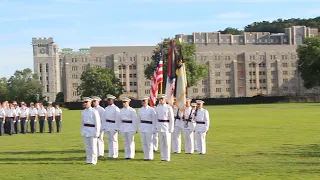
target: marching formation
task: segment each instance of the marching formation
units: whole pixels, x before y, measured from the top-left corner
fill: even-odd
[[[26,102],[20,102],[21,106],[20,108],[15,100],[10,104],[7,100],[1,104],[0,102],[0,136],[3,136],[5,134],[11,135],[20,133],[25,134],[29,132],[32,133],[36,133],[37,125],[37,121],[39,121],[39,133],[45,133],[45,126],[46,126],[45,122],[47,122],[49,130],[49,134],[54,132],[54,122],[55,122],[57,133],[61,132],[62,112],[59,105],[55,105],[55,109],[52,105],[52,102],[48,102],[48,107],[47,105],[46,109],[42,103],[38,103],[34,104],[35,103],[31,102],[28,108]],[[28,127],[30,127],[30,131],[28,131]]]
[[[167,104],[166,95],[158,95],[158,105],[154,108],[148,105],[149,97],[141,99],[142,106],[138,111],[138,115],[134,108],[130,107],[130,98],[122,98],[123,108],[118,108],[114,103],[116,97],[108,94],[107,98],[108,106],[104,109],[99,104],[101,100],[99,97],[85,97],[83,103],[84,110],[82,111],[81,134],[84,139],[86,154],[86,158],[87,164],[96,164],[99,158],[104,156],[104,132],[108,143],[108,158],[118,158],[119,145],[118,142],[118,135],[120,134],[124,142],[125,159],[135,159],[135,133],[140,133],[144,156],[144,160],[149,161],[154,159],[154,152],[158,151],[158,142],[160,146],[161,161],[171,161],[171,143],[173,153],[181,153],[181,134],[183,133],[185,145],[185,154],[191,154],[196,151],[200,154],[206,154],[206,134],[209,129],[210,121],[208,111],[203,108],[203,101],[197,99],[196,103],[191,103],[191,99],[187,99],[184,111],[179,111],[178,107],[174,104],[173,106]]]

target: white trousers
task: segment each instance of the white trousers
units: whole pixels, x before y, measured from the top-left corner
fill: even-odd
[[[197,132],[196,130],[197,142],[197,150],[199,154],[202,153],[200,154],[205,154],[206,152],[206,132]]]
[[[91,137],[84,137],[84,141],[86,154],[86,162],[88,163],[97,164],[97,138]]]
[[[135,147],[134,136],[135,132],[121,132],[123,138],[125,149],[125,158],[134,158],[135,154]]]
[[[194,132],[190,130],[183,130],[184,136],[185,149],[185,153],[194,153]]]
[[[158,151],[159,138],[158,137],[158,132],[154,133],[153,132],[152,137],[153,149],[154,151]]]
[[[109,151],[108,156],[110,158],[118,158],[118,147],[119,149],[118,140],[118,132],[111,131],[107,131],[106,134],[107,134],[108,148]]]
[[[144,159],[148,159],[153,160],[154,156],[153,147],[153,141],[152,143],[153,133],[151,132],[140,132],[141,140],[143,148],[144,155]]]
[[[160,148],[161,156],[161,160],[170,161],[170,152],[171,146],[170,148],[171,144],[171,133],[167,132],[159,132],[160,142]]]
[[[100,135],[97,140],[98,148],[98,156],[104,156],[104,132],[101,132]]]
[[[194,130],[193,134],[194,136],[194,150],[197,151],[198,151],[197,148],[197,134]]]
[[[176,153],[181,153],[181,136],[182,128],[178,126],[176,126],[175,125],[174,130],[172,134],[172,151]]]

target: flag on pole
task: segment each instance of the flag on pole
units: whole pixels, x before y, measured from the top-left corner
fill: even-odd
[[[182,49],[180,45],[179,51],[179,55],[180,53],[179,59],[177,63],[176,76],[177,76],[176,81],[176,104],[178,108],[180,111],[184,111],[184,109],[186,102],[186,97],[187,91],[186,93],[187,87],[187,82],[186,71],[184,62],[182,54]]]
[[[175,68],[176,70],[175,63],[175,47],[173,39],[172,41],[171,39],[169,43],[168,60],[168,71],[167,76],[166,89],[165,93],[167,98],[167,102],[168,104],[173,105],[174,100],[175,84],[176,78]]]
[[[160,50],[157,56],[156,60],[156,64],[154,68],[154,71],[152,81],[150,97],[150,104],[152,107],[156,105],[156,99],[157,99],[159,83],[162,83],[163,81],[163,61],[162,50],[162,46],[161,44]]]

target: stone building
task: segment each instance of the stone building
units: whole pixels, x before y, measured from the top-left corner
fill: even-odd
[[[307,90],[303,87],[301,78],[298,76],[296,46],[301,43],[305,37],[318,36],[318,29],[314,29],[303,26],[293,26],[293,27],[285,29],[285,33],[273,34],[266,32],[246,32],[242,35],[221,34],[218,32],[201,32],[190,35],[179,34],[175,36],[185,43],[195,43],[197,52],[196,57],[197,63],[207,64],[209,68],[209,75],[195,86],[188,88],[188,96],[194,98],[237,97],[251,97],[259,94],[270,95],[302,95],[314,92],[311,90]],[[151,61],[152,52],[157,47],[153,46],[137,46],[97,47],[83,48],[76,52],[69,48],[58,50],[58,46],[54,43],[52,38],[33,38],[34,56],[34,68],[35,72],[40,74],[40,79],[44,87],[44,95],[48,97],[50,101],[54,101],[57,93],[63,90],[65,97],[65,101],[76,101],[81,100],[76,90],[80,82],[81,73],[89,67],[98,66],[113,69],[116,75],[121,81],[125,90],[124,95],[133,98],[140,98],[150,94],[151,81],[147,80],[144,76],[144,69]]]

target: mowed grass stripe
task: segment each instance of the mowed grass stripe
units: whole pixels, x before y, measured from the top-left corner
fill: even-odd
[[[119,144],[120,150],[119,159],[98,161],[97,166],[87,166],[85,160],[84,144],[80,132],[80,117],[81,111],[64,111],[64,118],[62,126],[62,133],[28,134],[24,135],[4,136],[0,137],[0,179],[104,179],[108,178],[115,179],[319,179],[320,173],[320,104],[314,103],[306,104],[272,104],[250,105],[215,106],[206,107],[210,113],[211,123],[210,130],[207,136],[207,154],[203,156],[195,154],[190,155],[182,154],[172,154],[171,162],[160,162],[160,153],[155,153],[155,160],[151,162],[142,161],[143,157],[139,133],[135,135],[136,149],[136,159],[131,161],[124,160],[122,136],[119,136]],[[107,143],[105,139],[106,152],[107,154]],[[181,147],[184,151],[184,142]]]

